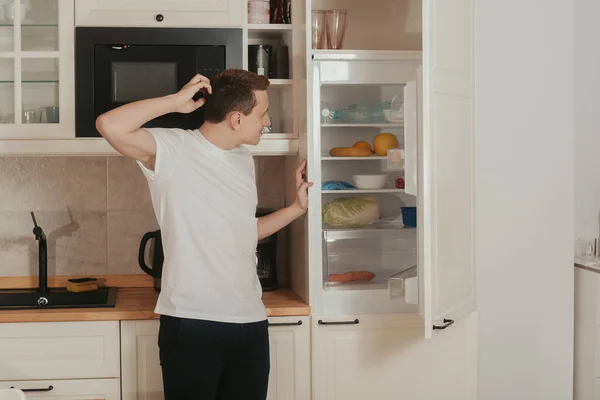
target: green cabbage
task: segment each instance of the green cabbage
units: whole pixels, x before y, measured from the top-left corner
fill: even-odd
[[[323,222],[332,227],[339,228],[358,228],[366,226],[376,221],[380,218],[380,212],[378,203],[374,196],[368,196],[362,195],[353,197],[339,198],[335,199],[323,205],[322,214]]]

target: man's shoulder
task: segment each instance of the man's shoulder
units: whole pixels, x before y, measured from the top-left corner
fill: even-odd
[[[156,127],[155,127],[145,127],[141,128],[149,132],[154,135],[175,135],[181,137],[185,135],[191,133],[189,132],[191,131],[179,128]]]

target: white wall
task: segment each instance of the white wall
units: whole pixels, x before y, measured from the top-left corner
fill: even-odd
[[[530,0],[475,0],[476,18],[476,41],[477,227],[477,300],[479,315],[478,398],[482,400],[548,400],[572,398],[573,320],[574,129],[573,104],[573,2],[569,0],[534,1]]]
[[[575,238],[593,238],[599,236],[600,184],[600,51],[597,45],[597,41],[600,36],[600,25],[597,20],[600,13],[600,2],[593,0],[575,0],[575,7],[575,128]]]

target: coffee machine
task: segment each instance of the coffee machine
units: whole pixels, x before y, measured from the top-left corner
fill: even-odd
[[[258,241],[256,252],[256,268],[263,292],[272,291],[278,289],[277,262],[277,258],[278,240],[277,233],[273,234]],[[264,209],[257,209],[256,217],[268,215],[276,210]]]

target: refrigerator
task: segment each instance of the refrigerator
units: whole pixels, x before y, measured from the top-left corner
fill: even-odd
[[[310,148],[312,161],[311,179],[316,194],[310,199],[315,218],[310,218],[309,235],[311,258],[312,283],[318,315],[345,315],[391,313],[418,313],[423,290],[419,274],[419,228],[422,217],[419,204],[419,143],[422,115],[422,80],[421,51],[320,51],[313,52],[312,69],[312,144]]]

